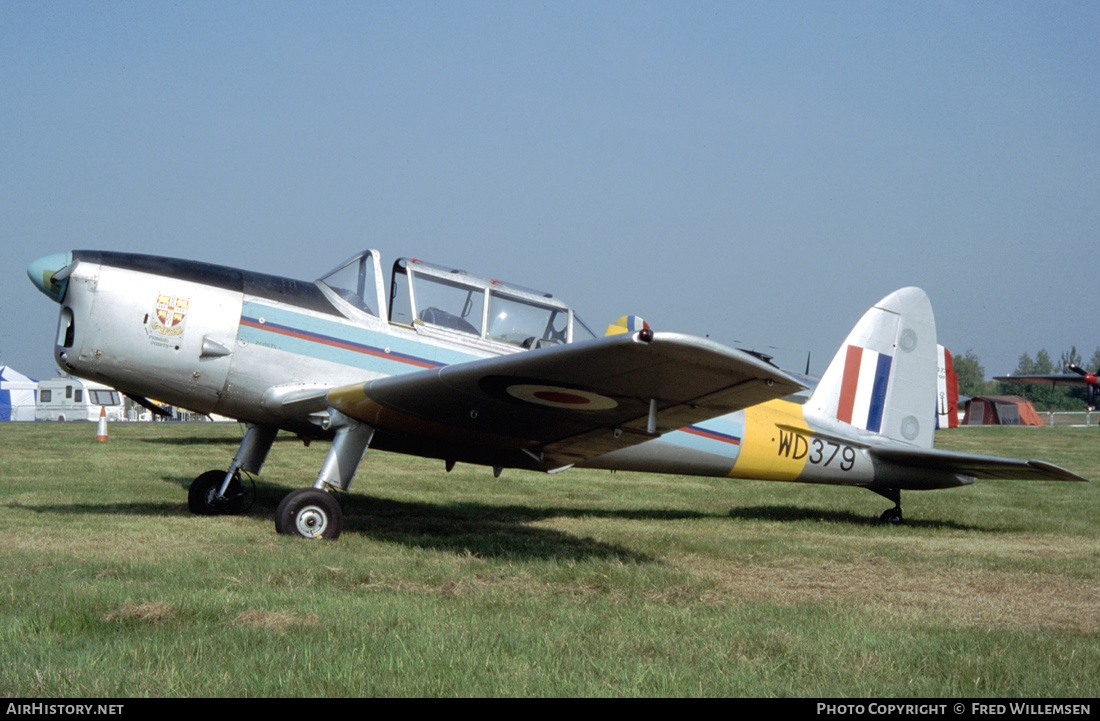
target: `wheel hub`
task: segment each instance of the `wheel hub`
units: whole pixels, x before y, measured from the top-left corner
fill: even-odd
[[[205,492],[205,501],[208,508],[215,511],[221,508],[224,503],[220,503],[217,494],[218,487],[212,486]]]
[[[295,518],[295,523],[297,531],[304,537],[321,537],[323,534],[328,524],[328,518],[324,510],[314,504],[303,508],[299,511]]]

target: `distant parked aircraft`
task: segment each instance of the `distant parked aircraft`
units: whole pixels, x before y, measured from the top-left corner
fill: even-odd
[[[1098,387],[1098,375],[1099,371],[1091,373],[1074,364],[1070,364],[1066,367],[1074,372],[1070,374],[1050,374],[997,376],[994,380],[1010,383],[1035,384],[1042,384],[1054,386],[1072,386],[1079,387],[1083,385],[1087,387],[1087,403],[1090,411],[1096,409],[1096,394]]]

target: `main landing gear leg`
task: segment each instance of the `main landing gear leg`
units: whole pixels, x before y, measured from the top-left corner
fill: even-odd
[[[900,501],[900,489],[894,488],[873,488],[870,489],[895,503],[895,507],[884,512],[880,517],[880,523],[895,525],[901,524],[903,521],[902,511]]]
[[[240,470],[258,474],[275,440],[277,428],[250,424],[228,471],[215,470],[207,471],[196,478],[189,487],[188,502],[190,511],[197,515],[230,515],[242,512],[248,499],[240,477]]]
[[[326,428],[334,429],[336,434],[313,487],[295,490],[285,497],[276,511],[276,529],[278,533],[306,538],[336,539],[342,530],[342,510],[337,500],[329,493],[328,489],[347,490],[373,437],[374,428],[330,409]]]

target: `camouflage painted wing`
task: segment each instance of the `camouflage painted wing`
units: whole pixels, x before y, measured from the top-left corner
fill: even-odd
[[[327,401],[338,410],[394,438],[399,450],[404,443],[410,452],[493,465],[551,470],[655,438],[663,433],[802,390],[804,386],[796,379],[752,355],[707,340],[681,334],[644,331],[468,362],[331,389]]]

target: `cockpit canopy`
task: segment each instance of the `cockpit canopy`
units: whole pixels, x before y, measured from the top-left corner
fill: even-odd
[[[535,348],[594,338],[595,334],[574,314],[569,306],[549,294],[410,258],[400,258],[393,265],[388,303],[381,284],[380,260],[376,251],[368,250],[350,259],[318,281],[358,311],[378,317],[388,309],[388,321],[393,324],[412,327],[421,333],[458,340],[476,340],[525,349]]]

